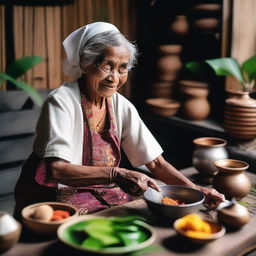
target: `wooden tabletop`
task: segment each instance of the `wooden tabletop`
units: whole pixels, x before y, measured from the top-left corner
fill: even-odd
[[[172,227],[172,223],[162,223],[157,216],[152,215],[143,199],[138,199],[123,205],[111,208],[97,213],[97,215],[104,216],[117,216],[140,215],[146,218],[149,224],[153,226],[156,231],[157,237],[154,243],[157,249],[155,252],[151,252],[146,255],[153,256],[204,256],[240,256],[242,252],[251,247],[256,245],[256,222],[255,207],[250,207],[249,210],[251,214],[250,222],[238,230],[233,231],[227,230],[226,234],[221,238],[204,245],[198,245],[188,241],[184,238],[178,235]],[[35,235],[29,234],[25,234],[15,246],[1,256],[26,256],[30,255],[37,256],[47,256],[66,255],[70,256],[83,255],[90,255],[90,254],[78,252],[64,245],[55,238],[40,238]],[[188,168],[181,171],[185,175],[192,179],[195,177],[196,172],[194,168]],[[250,194],[242,200],[242,201],[256,204],[256,195]],[[206,209],[202,209],[202,213],[209,218],[216,219],[216,211],[206,211]],[[249,173],[248,174],[254,186],[256,183],[256,175]]]

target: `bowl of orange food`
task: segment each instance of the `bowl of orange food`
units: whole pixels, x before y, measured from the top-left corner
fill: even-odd
[[[76,218],[79,214],[78,210],[73,206],[69,204],[58,202],[40,202],[42,203],[37,203],[27,206],[23,209],[21,213],[22,217],[22,223],[30,230],[37,234],[44,235],[56,235],[58,227],[62,224],[72,219]]]
[[[184,216],[190,213],[196,213],[202,208],[203,202],[205,198],[204,194],[200,191],[189,187],[178,185],[160,185],[161,193],[151,188],[144,192],[144,198],[148,206],[152,213],[161,218],[171,220],[175,220]]]
[[[225,234],[226,230],[224,226],[216,222],[206,220],[201,216],[198,214],[193,213],[185,216],[176,220],[173,225],[173,226],[177,233],[196,243],[198,243],[202,244],[210,242],[217,239],[221,237]]]

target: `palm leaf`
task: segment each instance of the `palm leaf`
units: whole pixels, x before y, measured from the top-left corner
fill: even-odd
[[[206,63],[210,65],[215,72],[215,74],[219,76],[223,76],[230,75],[234,77],[244,86],[245,83],[240,65],[239,64],[236,59],[232,58],[218,58],[216,59],[212,59],[206,60]]]
[[[30,69],[36,65],[44,60],[45,59],[39,56],[25,56],[27,57],[20,58],[11,63],[8,67],[6,73],[14,78],[17,78],[21,76],[27,72]]]
[[[189,63],[188,61],[185,65],[185,69],[186,68],[191,71],[194,75],[199,75],[202,71],[202,63],[194,61],[190,61]]]
[[[12,83],[17,87],[23,90],[28,93],[37,105],[42,106],[43,100],[40,94],[32,87],[24,82],[16,80],[16,79],[9,75],[5,73],[1,72],[0,73],[0,79],[2,79],[4,81],[8,81]]]
[[[250,82],[256,78],[256,55],[252,57],[245,61],[242,65],[242,69],[246,72],[247,72],[249,79]]]

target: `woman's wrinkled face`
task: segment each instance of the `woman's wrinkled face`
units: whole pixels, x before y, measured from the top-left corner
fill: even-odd
[[[87,90],[90,90],[90,94],[93,94],[95,99],[98,99],[104,97],[110,97],[127,81],[128,73],[128,64],[130,56],[129,52],[127,48],[122,46],[112,47],[107,48],[103,57],[99,64],[95,65],[91,65],[86,68],[86,86]]]

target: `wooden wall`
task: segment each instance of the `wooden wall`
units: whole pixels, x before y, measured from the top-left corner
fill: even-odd
[[[33,70],[29,71],[23,79],[34,87],[42,89],[50,89],[58,87],[64,79],[67,80],[62,71],[62,62],[66,55],[63,50],[62,43],[66,36],[74,30],[89,23],[96,21],[106,21],[112,23],[118,27],[122,33],[126,35],[130,40],[134,40],[135,16],[133,6],[133,0],[74,0],[74,4],[70,4],[61,6],[21,6],[15,5],[12,7],[13,15],[14,51],[15,58],[19,58],[25,56],[37,55],[45,58],[45,62],[39,64]],[[1,55],[0,60],[0,70],[5,70],[6,64],[6,46],[9,43],[5,41],[5,6],[0,6],[0,20],[1,24],[0,29],[0,51]],[[130,88],[127,85],[122,92],[128,96]],[[4,89],[3,85],[0,89]]]
[[[230,51],[227,56],[231,56],[237,59],[239,63],[243,63],[245,60],[254,55],[256,55],[256,14],[255,16],[256,10],[256,0],[224,0],[231,3],[226,5],[231,8],[230,12],[231,18],[230,16],[231,21],[230,34]],[[234,78],[227,78],[226,87],[228,89],[242,89],[238,82]]]

